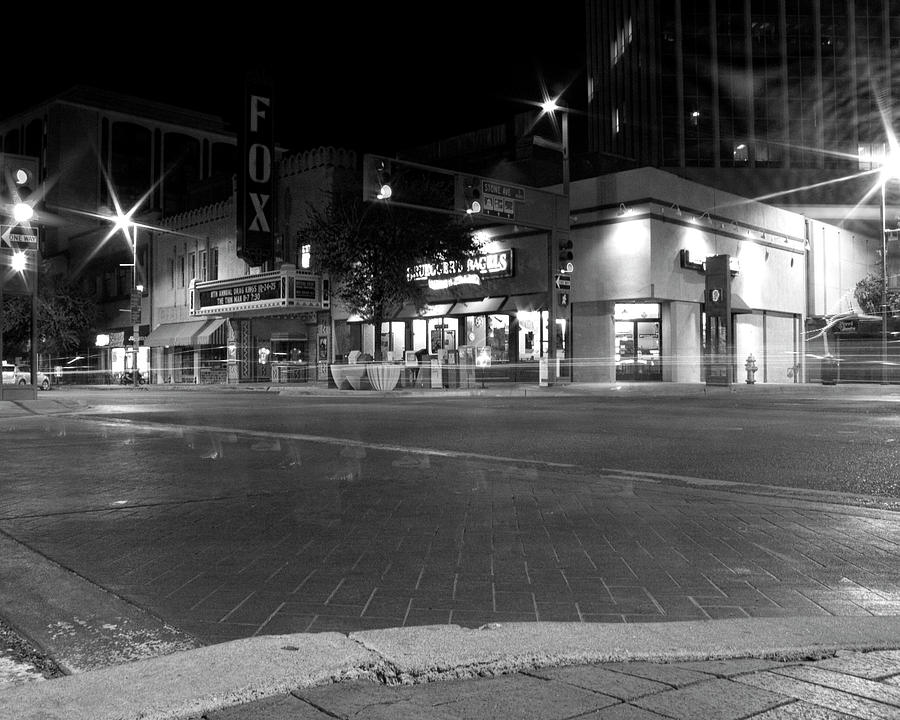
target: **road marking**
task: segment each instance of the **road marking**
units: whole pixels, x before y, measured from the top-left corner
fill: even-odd
[[[67,415],[67,418],[73,418],[85,422],[110,427],[128,428],[161,431],[173,433],[193,432],[218,433],[233,437],[239,435],[245,437],[301,441],[363,448],[369,450],[377,450],[428,456],[468,459],[475,459],[568,469],[580,467],[574,464],[496,455],[428,448],[417,448],[390,444],[366,442],[344,438],[294,433],[281,433],[269,431],[239,430],[227,427],[199,425],[166,424],[126,419],[97,419],[80,415]]]

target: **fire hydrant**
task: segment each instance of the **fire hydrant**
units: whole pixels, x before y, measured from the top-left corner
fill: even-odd
[[[754,375],[758,369],[754,356],[750,354],[747,359],[745,363],[745,369],[747,374],[746,381],[747,384],[754,384],[755,380]]]

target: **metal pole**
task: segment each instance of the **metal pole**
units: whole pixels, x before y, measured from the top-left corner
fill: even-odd
[[[887,351],[887,252],[886,229],[886,188],[887,178],[882,177],[881,188],[881,210],[880,214],[881,228],[882,256],[882,347],[882,384],[887,384],[887,364],[888,360]]]
[[[31,344],[30,359],[31,381],[32,388],[37,392],[37,374],[38,370],[37,366],[38,356],[37,348],[38,340],[38,284],[39,270],[38,266],[39,250],[39,245],[36,245],[34,253],[33,281],[32,285],[31,302],[31,323],[30,332]]]
[[[568,109],[563,106],[562,111],[562,142],[563,164],[563,193],[568,199],[569,195],[570,171],[569,148],[569,116]]]
[[[4,304],[3,299],[3,278],[0,274],[0,364],[2,364],[2,360],[4,356],[3,351],[3,334],[2,330],[3,324],[3,314],[4,316],[3,308]],[[3,388],[2,369],[0,369],[0,400],[3,400]],[[0,273],[4,272],[3,268],[0,266]]]
[[[133,358],[132,379],[133,390],[138,388],[138,355],[140,324],[140,298],[137,288],[137,249],[138,229],[137,225],[133,225],[133,281],[131,310],[133,330],[132,339]],[[137,310],[134,306],[137,301]]]

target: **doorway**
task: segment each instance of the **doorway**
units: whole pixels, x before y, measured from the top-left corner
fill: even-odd
[[[617,304],[615,315],[616,344],[615,349],[616,381],[662,381],[661,350],[661,323],[658,304]]]

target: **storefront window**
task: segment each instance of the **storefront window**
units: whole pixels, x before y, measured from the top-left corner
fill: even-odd
[[[424,319],[416,319],[412,321],[412,350],[416,351],[423,350],[429,351],[428,344],[427,321]]]
[[[541,313],[537,311],[521,311],[517,314],[518,324],[518,362],[536,362],[540,356],[540,346],[541,340],[540,319]]]
[[[398,361],[402,360],[406,349],[405,340],[405,322],[382,322],[381,342],[382,356],[385,361]]]
[[[485,320],[487,329],[487,344],[491,349],[491,355],[492,363],[496,363],[500,362],[505,363],[509,361],[509,317],[505,315],[488,315]]]
[[[442,350],[457,350],[458,344],[459,318],[442,317],[428,319],[427,333],[429,354],[436,355]]]

